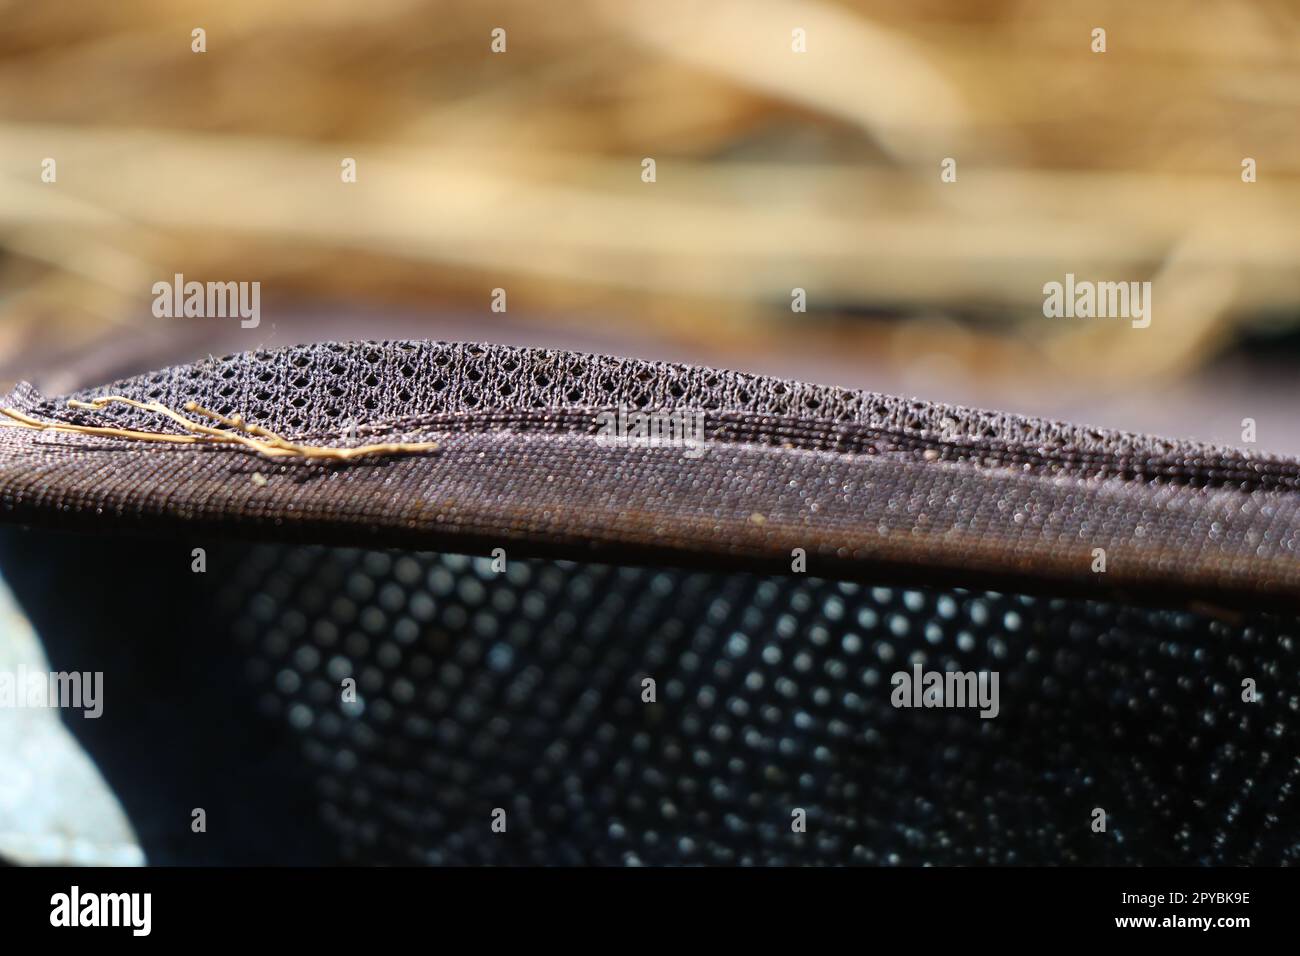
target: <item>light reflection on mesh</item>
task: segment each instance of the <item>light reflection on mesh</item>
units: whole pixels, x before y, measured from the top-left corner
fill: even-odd
[[[351,860],[392,863],[800,864],[1281,863],[1300,857],[1294,813],[1296,697],[1268,688],[1292,685],[1297,668],[1294,641],[1281,621],[1262,616],[1234,625],[1202,615],[1091,602],[948,590],[897,589],[823,580],[515,560],[499,575],[487,558],[269,545],[252,547],[220,597],[266,715],[294,729],[317,776],[321,812]],[[902,710],[890,706],[890,675],[917,662],[936,670],[997,670],[1001,677],[1001,714],[989,721],[966,709]],[[1241,702],[1241,678],[1259,682],[1261,703]],[[355,678],[358,704],[341,703],[340,683]],[[1108,833],[1090,831],[1095,806],[1108,812]],[[490,832],[493,808],[507,811],[507,833]],[[658,702],[643,703],[641,680],[657,681]],[[791,832],[796,807],[807,812],[807,833]]]

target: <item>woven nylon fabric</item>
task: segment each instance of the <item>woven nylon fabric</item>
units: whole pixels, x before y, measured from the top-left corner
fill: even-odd
[[[1202,444],[1172,440],[715,369],[552,350],[423,341],[324,343],[250,352],[178,366],[77,393],[79,399],[118,393],[180,409],[188,400],[226,415],[240,413],[248,420],[292,436],[345,436],[350,428],[439,414],[514,409],[545,413],[567,408],[687,408],[869,426],[900,438],[943,437],[946,442],[1036,446],[1044,452],[1067,450],[1072,457],[1087,453],[1251,462],[1250,455]],[[42,400],[34,409],[45,417],[87,424],[117,423],[123,427],[179,432],[180,428],[159,415],[118,406],[92,414],[68,408],[63,400]]]
[[[213,359],[107,385],[78,398],[118,394],[179,409],[192,402],[304,439],[354,445],[374,440],[434,442],[435,453],[333,465],[265,459],[239,448],[162,444],[16,428],[0,428],[0,520],[83,529],[191,530],[321,542],[475,552],[506,544],[521,555],[632,561],[672,561],[751,570],[788,569],[796,549],[807,554],[810,571],[874,582],[885,577],[1022,591],[1038,588],[1247,605],[1261,599],[1293,607],[1300,596],[1300,463],[1278,458],[713,370],[548,351],[420,342],[303,346]],[[693,459],[679,448],[599,440],[598,414],[618,406],[704,410],[707,440]],[[22,386],[6,397],[6,406],[41,419],[174,432],[180,427],[157,413],[115,406],[86,412]]]

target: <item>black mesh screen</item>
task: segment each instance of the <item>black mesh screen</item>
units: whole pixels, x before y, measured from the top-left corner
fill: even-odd
[[[1297,857],[1295,645],[1291,621],[1266,614],[1172,611],[1070,599],[868,585],[814,579],[508,559],[500,572],[490,558],[281,545],[210,545],[207,575],[189,572],[189,543],[118,539],[113,574],[96,576],[74,607],[50,600],[56,579],[14,559],[21,550],[67,569],[99,562],[93,539],[9,534],[7,567],[57,661],[83,668],[94,657],[106,673],[106,716],[77,728],[126,804],[154,862],[357,862],[455,864],[772,864],[1285,863]],[[926,670],[998,672],[998,715],[984,720],[974,708],[896,708],[890,676],[918,663]],[[188,833],[190,806],[211,806],[209,834]],[[1255,682],[1257,701],[1242,700],[1245,679]],[[356,702],[343,700],[347,679],[356,681]],[[1093,830],[1097,809],[1106,811],[1106,832]]]

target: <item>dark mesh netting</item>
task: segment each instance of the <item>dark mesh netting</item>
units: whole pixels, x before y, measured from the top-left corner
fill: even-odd
[[[165,405],[80,407],[20,385],[5,399],[9,427],[0,430],[0,518],[11,527],[0,537],[4,574],[28,612],[56,670],[103,670],[108,696],[103,720],[66,720],[101,767],[153,863],[537,863],[653,864],[1288,863],[1300,845],[1293,809],[1300,699],[1294,630],[1300,586],[1300,461],[730,372],[553,351],[423,342],[299,346],[200,361],[78,393]],[[196,403],[302,441],[421,443],[424,451],[324,461],[215,443],[167,442],[187,426],[167,414]],[[695,410],[706,422],[695,449],[601,436],[601,417],[623,409]],[[896,674],[998,680],[989,717],[947,685],[929,708],[924,694],[894,699]],[[192,550],[206,540],[207,569],[192,571]],[[205,809],[209,830],[190,832],[193,809]]]
[[[117,559],[164,580],[153,589],[130,585],[127,572],[72,608],[36,614],[54,658],[99,659],[114,695],[99,726],[79,728],[131,812],[153,862],[355,862],[457,864],[1194,864],[1286,863],[1300,850],[1295,813],[1297,668],[1292,622],[1268,615],[1168,611],[1090,601],[763,576],[511,559],[499,573],[485,557],[289,546],[214,546],[210,552],[218,587],[198,587],[156,543],[139,541]],[[891,675],[918,663],[933,670],[996,671],[1000,676],[999,713],[986,720],[974,709],[892,707]],[[36,551],[70,566],[96,559],[80,539],[45,536]],[[186,832],[189,806],[208,806],[213,830],[199,838]],[[130,615],[133,593],[172,593]],[[29,598],[40,580],[30,571],[16,578]],[[1246,677],[1259,685],[1256,703],[1241,699]],[[339,688],[356,681],[356,703],[344,701]],[[1091,827],[1098,807],[1106,812],[1106,833]],[[656,701],[645,702],[645,678],[654,679]],[[504,810],[505,833],[491,828],[497,810]],[[104,622],[89,640],[84,622]],[[802,809],[807,831],[791,826]]]

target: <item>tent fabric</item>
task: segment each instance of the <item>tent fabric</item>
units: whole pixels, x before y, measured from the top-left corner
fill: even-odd
[[[708,369],[496,346],[393,342],[303,346],[211,359],[78,392],[79,403],[115,395],[180,411],[192,403],[317,447],[422,442],[437,448],[339,461],[269,456],[235,444],[176,444],[12,426],[0,429],[0,521],[0,564],[57,668],[102,670],[110,691],[104,718],[72,725],[124,807],[150,863],[701,864],[1281,864],[1297,862],[1297,728],[1298,464],[1293,460]],[[129,405],[80,408],[20,385],[2,404],[30,421],[184,435],[175,418]],[[952,695],[895,699],[899,674],[997,674],[999,701],[985,712]],[[195,805],[215,823],[197,840],[189,827]],[[640,426],[667,418],[671,427],[652,443]]]
[[[552,351],[422,342],[304,345],[213,359],[113,383],[71,397],[125,396],[179,410],[191,402],[301,440],[344,446],[380,442],[436,442],[436,452],[334,463],[264,458],[241,447],[160,444],[14,427],[0,429],[0,520],[90,529],[175,528],[292,540],[475,552],[502,546],[522,555],[690,563],[759,571],[789,570],[799,548],[813,571],[838,577],[1058,589],[1240,604],[1260,600],[1291,604],[1300,590],[1300,463],[1290,459],[716,370]],[[80,410],[22,384],[2,404],[36,419],[169,433],[181,430],[165,416],[125,406]],[[699,448],[602,438],[601,428],[623,409],[624,420],[638,411],[699,416],[705,439]]]

